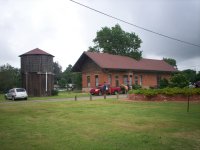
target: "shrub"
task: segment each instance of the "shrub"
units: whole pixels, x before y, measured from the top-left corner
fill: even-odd
[[[171,95],[183,94],[184,95],[200,95],[200,88],[182,88],[174,87],[176,88],[172,88],[156,89],[147,89],[133,90],[129,91],[129,94],[144,94],[146,96],[154,96],[158,94]]]
[[[172,77],[170,80],[170,87],[180,87],[181,88],[185,87],[189,85],[189,82],[185,75],[183,73],[179,73],[177,74],[176,74],[173,76]]]
[[[164,88],[165,88],[169,86],[169,81],[168,80],[164,78],[165,79],[161,79],[159,83],[159,88],[163,89]]]
[[[52,90],[52,96],[57,96],[59,92],[58,90]]]
[[[132,84],[132,89],[138,90],[136,89],[141,89],[141,86],[139,85],[134,84],[133,86]]]
[[[143,90],[129,90],[128,94],[143,94],[142,91]]]

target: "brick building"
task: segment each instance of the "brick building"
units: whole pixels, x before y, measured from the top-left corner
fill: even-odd
[[[136,85],[140,85],[144,88],[154,87],[158,86],[160,79],[163,78],[169,79],[172,73],[178,71],[174,67],[168,64],[162,60],[146,59],[142,58],[142,59],[138,61],[132,58],[124,56],[114,55],[109,54],[105,53],[87,52],[83,52],[83,53],[72,68],[72,71],[77,72],[82,72],[82,91],[87,92],[92,88],[96,87],[100,84],[106,82],[110,84],[110,86],[115,87],[119,86],[122,84]]]

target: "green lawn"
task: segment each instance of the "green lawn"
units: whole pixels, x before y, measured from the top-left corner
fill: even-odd
[[[35,149],[39,150],[42,149],[62,149],[87,150],[92,149],[96,150],[109,149],[130,150],[134,149],[145,150],[187,150],[200,150],[200,103],[194,102],[190,104],[190,112],[187,113],[187,102],[133,102],[121,101],[114,99],[110,100],[80,101],[52,102],[29,102],[23,101],[11,103],[0,103],[0,149],[5,150],[13,149],[17,150],[28,149],[28,150]]]
[[[83,93],[69,92],[60,92],[59,91],[58,96],[54,96],[42,97],[29,97],[29,100],[44,100],[51,99],[66,98],[72,98],[76,96],[81,97],[83,97],[88,96],[89,98],[89,93]]]
[[[68,92],[64,91],[66,92],[59,92],[57,96],[40,97],[30,97],[28,98],[29,102],[31,100],[42,100],[55,99],[70,98],[72,98],[76,96],[79,97],[84,97],[88,96],[88,98],[90,94],[88,93],[83,93],[79,92],[81,93],[72,92]],[[0,94],[0,102],[4,102],[6,101],[4,95],[5,94]]]

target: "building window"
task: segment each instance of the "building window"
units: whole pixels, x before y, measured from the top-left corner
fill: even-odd
[[[111,86],[112,84],[112,78],[111,74],[108,74],[108,82]]]
[[[115,77],[115,86],[118,87],[119,87],[119,78],[117,74]]]
[[[90,87],[90,76],[87,76],[87,87]]]
[[[132,75],[128,76],[130,77],[129,80],[129,86],[132,86]]]
[[[99,84],[99,80],[98,75],[95,75],[95,85],[97,88]]]
[[[138,75],[135,75],[134,77],[134,81],[135,85],[138,85]]]
[[[140,76],[140,86],[142,86],[143,80],[143,76],[141,74]]]
[[[160,84],[161,76],[159,75],[157,75],[157,85],[159,88]]]
[[[125,75],[123,76],[124,82],[125,83],[123,84],[128,85],[128,75]]]

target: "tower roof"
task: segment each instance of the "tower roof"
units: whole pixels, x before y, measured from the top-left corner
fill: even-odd
[[[54,56],[38,48],[36,48],[23,54],[18,57],[29,55],[48,55],[54,57]]]

